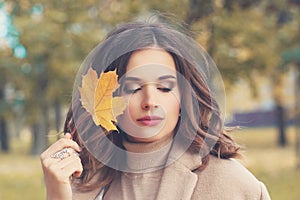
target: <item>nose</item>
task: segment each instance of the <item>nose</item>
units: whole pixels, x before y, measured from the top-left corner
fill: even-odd
[[[158,108],[157,100],[157,96],[155,88],[153,85],[145,85],[143,88],[143,99],[141,105],[142,109],[145,110],[149,110],[153,109]]]

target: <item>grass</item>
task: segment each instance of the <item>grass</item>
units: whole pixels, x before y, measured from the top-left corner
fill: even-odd
[[[42,171],[39,158],[38,156],[29,156],[30,148],[29,149],[30,141],[30,133],[26,132],[19,139],[13,138],[11,142],[11,152],[7,154],[0,153],[0,199],[7,200],[38,200],[45,199],[46,192],[44,187],[44,183]]]
[[[295,132],[294,128],[288,128],[287,132],[288,140],[288,145],[283,148],[277,147],[277,130],[274,128],[251,128],[253,129],[248,129],[237,131],[233,134],[234,138],[246,149],[244,153],[245,157],[241,162],[260,180],[264,182],[268,189],[272,200],[300,200],[300,192],[299,188],[300,184],[300,169],[296,169],[295,140]]]
[[[245,147],[243,153],[246,157],[240,161],[260,180],[264,182],[268,189],[271,196],[272,200],[296,200],[300,199],[300,169],[296,170],[295,163],[296,158],[295,155],[294,144],[295,132],[293,128],[289,128],[287,134],[289,143],[287,147],[283,148],[276,147],[276,128],[252,128],[235,131],[231,134],[237,141]],[[45,189],[40,162],[38,157],[29,156],[30,135],[27,133],[20,138],[11,140],[12,150],[10,154],[0,154],[0,199],[15,200],[23,199],[26,200],[36,200],[45,199]]]
[[[45,199],[45,192],[43,179],[42,172],[38,158],[24,155],[12,154],[14,155],[0,155],[1,164],[0,165],[0,199],[15,200],[23,199],[26,200],[36,200]]]

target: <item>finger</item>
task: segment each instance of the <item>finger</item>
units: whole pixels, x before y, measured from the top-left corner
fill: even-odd
[[[79,154],[73,149],[69,147],[67,148],[65,148],[55,153],[50,155],[51,156],[45,157],[45,158],[41,160],[43,167],[47,168],[48,167],[54,163],[57,163],[70,157],[71,156],[76,155],[74,156],[79,157]]]
[[[70,176],[75,173],[81,175],[83,169],[82,166],[80,158],[76,155],[74,154],[62,160],[57,160],[56,162],[52,162],[47,168],[45,168],[46,173],[53,177],[60,182],[67,183],[69,179]],[[56,159],[51,159],[54,160]]]
[[[77,171],[72,174],[74,177],[80,178],[79,177],[81,176],[82,172],[83,171]]]
[[[62,173],[64,177],[68,177],[68,179],[71,175],[75,174],[77,177],[80,176],[83,170],[83,167],[80,158],[76,155],[72,155],[66,159],[62,160],[60,164],[61,169],[61,173]]]
[[[51,155],[63,149],[64,148],[69,147],[74,149],[75,151],[80,152],[81,150],[81,149],[78,144],[74,141],[67,138],[61,138],[53,144],[46,150],[40,156],[42,160],[46,159],[47,158]]]
[[[79,157],[75,155],[73,155],[72,158],[69,159],[69,162],[65,163],[66,164],[64,168],[62,168],[63,174],[65,171],[66,170],[72,172],[67,174],[70,176],[73,175],[77,177],[79,177],[81,174],[83,170],[83,165],[82,167],[81,161]]]
[[[73,138],[71,137],[73,136],[69,133],[66,133],[64,136],[64,138],[69,139]]]

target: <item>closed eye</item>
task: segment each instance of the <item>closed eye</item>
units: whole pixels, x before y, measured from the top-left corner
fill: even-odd
[[[157,89],[165,93],[172,91],[172,88],[158,87]]]
[[[133,94],[142,89],[140,87],[138,88],[126,88],[126,87],[122,90],[127,94]]]
[[[175,83],[171,81],[169,81],[162,83],[158,84],[157,89],[165,93],[172,91],[175,86]]]
[[[141,88],[140,84],[134,83],[126,83],[125,85],[124,83],[123,92],[125,92],[125,94],[133,94],[140,90],[141,90]]]

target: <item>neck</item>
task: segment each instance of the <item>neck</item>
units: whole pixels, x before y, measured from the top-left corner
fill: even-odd
[[[137,153],[148,153],[157,151],[163,148],[171,143],[173,138],[173,135],[168,135],[158,140],[151,142],[141,142],[129,139],[128,137],[124,137],[123,140],[123,144],[126,150],[130,152]]]
[[[165,137],[153,142],[141,142],[131,141],[126,137],[123,138],[123,144],[127,152],[126,153],[128,171],[136,173],[157,170],[163,167],[166,162],[170,148],[171,148],[172,144],[173,135],[169,135]]]

